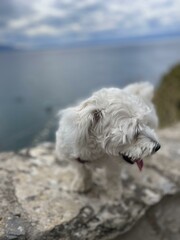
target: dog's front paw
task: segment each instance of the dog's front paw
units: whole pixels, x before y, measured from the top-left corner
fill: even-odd
[[[74,164],[70,164],[67,166],[62,168],[62,173],[60,179],[61,177],[60,184],[60,189],[67,191],[77,192],[81,193],[90,191],[92,186],[92,175],[90,169],[83,165],[78,163]]]
[[[74,179],[72,183],[71,183],[69,187],[70,187],[70,191],[73,191],[81,193],[89,192],[91,190],[92,186],[92,182],[90,178],[82,178],[78,179]]]

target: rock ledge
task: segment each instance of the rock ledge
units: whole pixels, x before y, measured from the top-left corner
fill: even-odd
[[[111,199],[106,191],[103,190],[95,184],[93,191],[84,194],[70,193],[61,190],[61,175],[60,168],[54,156],[54,145],[50,143],[43,143],[34,148],[29,149],[25,149],[17,153],[11,152],[0,153],[0,240],[21,239],[44,240],[61,240],[80,240],[113,239],[117,236],[129,231],[151,206],[160,202],[164,196],[178,193],[180,188],[180,124],[159,132],[162,148],[149,162],[146,162],[143,172],[140,175],[137,168],[127,166],[123,167],[121,174],[124,190],[122,198]]]

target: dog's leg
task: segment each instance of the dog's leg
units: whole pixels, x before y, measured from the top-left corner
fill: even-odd
[[[60,188],[66,191],[71,191],[82,192],[80,193],[86,192],[90,190],[92,186],[92,175],[91,171],[86,164],[79,163],[77,160],[71,161],[73,160],[66,162],[66,166],[62,166],[61,169],[60,184]]]
[[[116,163],[118,162],[112,159],[107,159],[105,164],[104,164],[106,171],[106,180],[107,184],[106,185],[107,193],[111,198],[116,199],[116,198],[119,199],[119,198],[122,194],[122,186],[120,176],[120,164]]]
[[[96,175],[98,172],[98,176],[96,176],[96,179],[98,179],[97,183],[104,189],[108,197],[108,199],[119,199],[122,194],[122,187],[120,175],[120,165],[117,160],[117,159],[102,158],[95,162],[93,162],[93,166],[95,170],[96,168]]]

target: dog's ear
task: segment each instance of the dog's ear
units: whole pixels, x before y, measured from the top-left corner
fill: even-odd
[[[80,105],[78,113],[79,113],[79,122],[80,128],[82,128],[88,132],[89,133],[93,128],[97,126],[98,122],[99,123],[103,116],[101,109],[100,109],[96,106],[96,102],[92,99],[88,99],[90,100],[87,100]]]
[[[131,94],[138,95],[136,96],[141,96],[143,99],[148,101],[151,102],[153,98],[154,94],[154,88],[152,84],[148,82],[141,82],[137,83],[131,84],[124,88],[125,91]]]
[[[102,116],[102,111],[100,109],[96,109],[92,112],[93,118],[93,124],[96,124],[101,120]]]

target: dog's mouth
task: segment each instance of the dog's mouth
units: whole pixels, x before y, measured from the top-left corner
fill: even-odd
[[[132,160],[134,159],[124,154],[122,154],[123,160],[125,160],[127,163],[132,164],[136,163],[140,171],[142,171],[144,165],[143,160],[139,158],[139,159]]]

